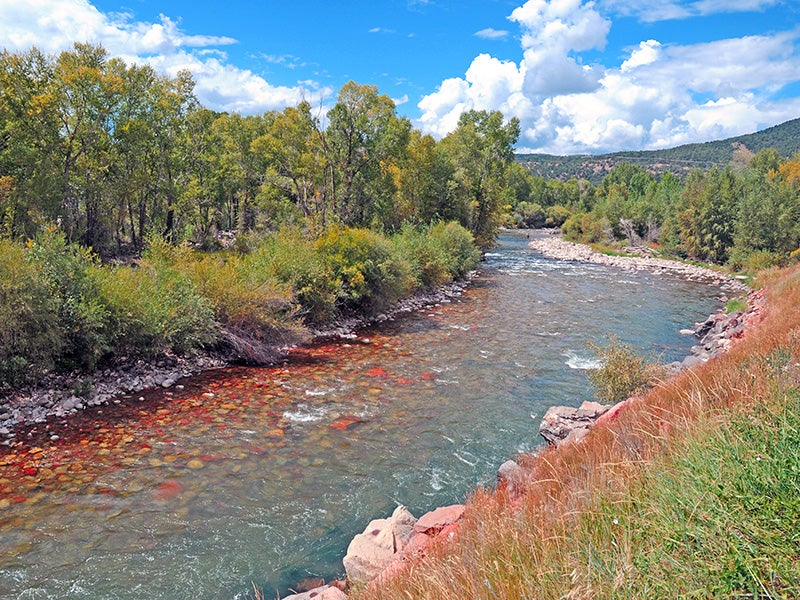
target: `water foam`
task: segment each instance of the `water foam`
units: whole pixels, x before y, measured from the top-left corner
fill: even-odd
[[[570,351],[561,354],[567,358],[566,364],[569,368],[577,370],[591,370],[600,368],[602,366],[602,362],[595,357],[586,356],[582,356]]]

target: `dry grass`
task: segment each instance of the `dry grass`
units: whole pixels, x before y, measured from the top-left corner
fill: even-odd
[[[800,452],[793,452],[798,440],[792,437],[800,428],[800,395],[797,388],[800,357],[800,268],[765,274],[769,310],[762,323],[722,357],[662,383],[607,427],[596,427],[581,444],[544,449],[540,455],[520,458],[528,477],[525,493],[512,499],[504,490],[477,490],[470,499],[458,543],[437,545],[428,557],[407,567],[406,572],[378,590],[353,590],[353,599],[453,599],[719,597],[798,597],[800,590],[800,534],[784,536],[782,530],[800,531],[800,483],[792,487],[790,474],[795,468],[800,482]],[[772,505],[789,506],[774,517]]]

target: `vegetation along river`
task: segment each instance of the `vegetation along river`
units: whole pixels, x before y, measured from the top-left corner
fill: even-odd
[[[671,361],[684,357],[695,340],[677,332],[718,308],[715,288],[662,275],[632,274],[601,266],[551,261],[528,250],[525,237],[507,235],[488,257],[478,277],[459,301],[431,308],[359,333],[359,340],[339,340],[296,351],[286,364],[272,368],[232,368],[184,382],[185,388],[159,392],[62,423],[55,420],[25,438],[26,444],[0,450],[0,598],[143,599],[244,598],[254,582],[269,597],[311,574],[331,578],[342,572],[341,559],[351,538],[373,518],[388,515],[399,502],[417,515],[434,507],[463,500],[476,485],[494,483],[497,466],[516,453],[539,446],[538,421],[551,404],[577,404],[592,397],[584,369],[595,363],[587,342],[604,342],[612,333],[642,352]]]

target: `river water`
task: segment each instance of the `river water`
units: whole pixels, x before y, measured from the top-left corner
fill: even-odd
[[[498,466],[508,458],[539,445],[538,422],[549,405],[577,405],[593,396],[585,371],[597,363],[587,343],[604,343],[613,334],[643,353],[671,361],[684,357],[695,340],[677,333],[717,309],[716,288],[647,273],[632,274],[602,266],[552,261],[529,250],[524,236],[505,235],[463,297],[361,332],[357,340],[338,340],[297,350],[286,364],[271,368],[230,368],[186,382],[184,389],[156,392],[95,413],[40,426],[20,445],[0,450],[0,598],[139,599],[246,598],[254,583],[270,598],[309,575],[331,578],[342,573],[341,559],[351,538],[371,519],[386,516],[401,502],[418,515],[436,506],[463,501],[472,488],[494,482]]]

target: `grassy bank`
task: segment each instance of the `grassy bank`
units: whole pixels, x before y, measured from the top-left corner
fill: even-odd
[[[64,236],[52,230],[23,245],[0,239],[0,391],[30,382],[49,371],[92,370],[102,364],[152,356],[162,352],[186,353],[215,350],[240,361],[259,363],[274,359],[278,347],[303,339],[310,325],[320,325],[344,315],[370,316],[382,312],[403,297],[433,289],[461,277],[477,265],[479,255],[471,234],[457,223],[440,223],[429,226],[403,229],[391,237],[360,228],[329,228],[316,238],[307,238],[297,229],[285,229],[256,241],[239,239],[230,250],[211,253],[195,251],[185,246],[174,247],[155,237],[141,257],[131,265],[103,265],[86,249],[65,242]]]
[[[352,597],[359,600],[468,598],[505,599],[534,598],[673,598],[703,597],[792,598],[800,597],[800,309],[800,267],[764,275],[770,307],[764,321],[726,355],[660,385],[606,427],[597,427],[584,442],[520,459],[528,474],[525,493],[512,499],[505,491],[477,490],[471,498],[458,542],[437,546],[428,558],[408,566],[406,572],[379,590],[355,590]]]

